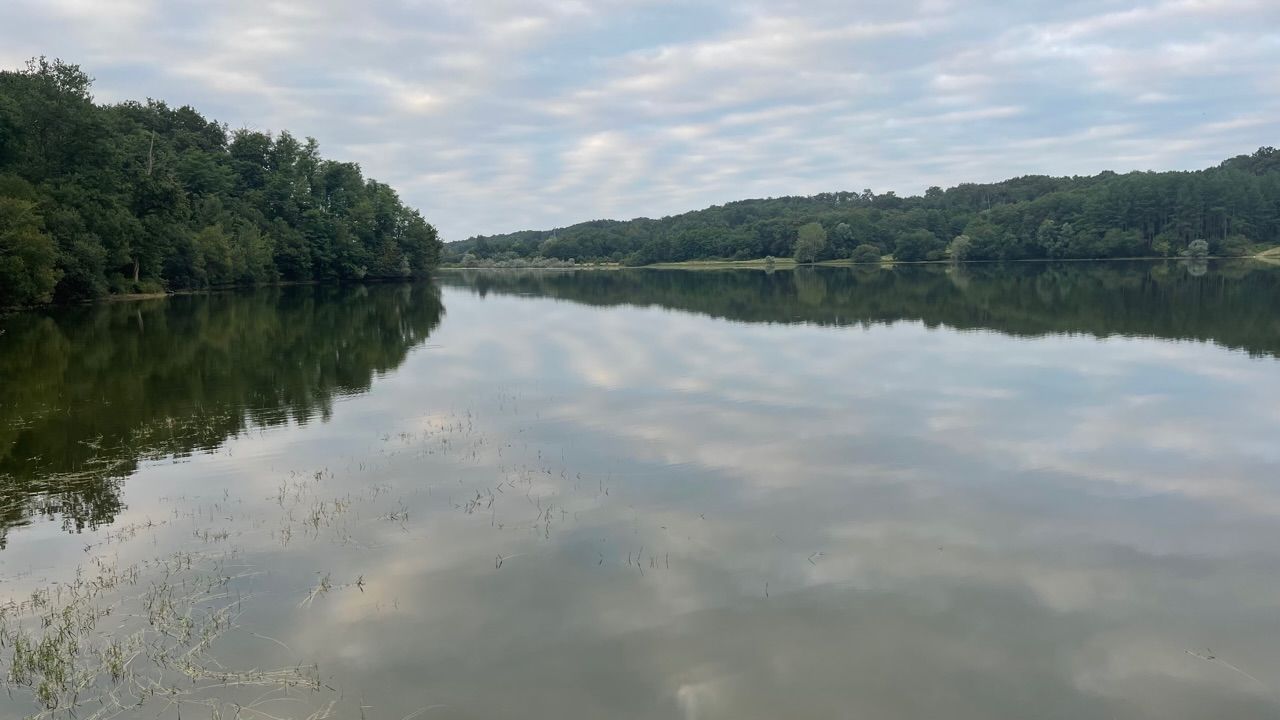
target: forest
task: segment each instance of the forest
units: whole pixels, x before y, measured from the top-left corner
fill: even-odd
[[[469,266],[520,263],[521,259],[552,259],[637,265],[711,259],[748,259],[793,257],[800,262],[852,259],[857,262],[948,260],[972,261],[1247,255],[1280,243],[1280,151],[1268,146],[1201,171],[1103,173],[1087,177],[1026,176],[989,184],[963,184],[945,190],[932,186],[921,196],[901,197],[892,192],[837,192],[808,196],[744,200],[659,219],[640,218],[629,221],[596,220],[558,229],[475,237],[445,245],[445,262]]]
[[[442,247],[436,231],[417,211],[405,206],[390,186],[364,177],[358,164],[322,159],[315,139],[243,129],[232,130],[189,107],[172,108],[158,100],[101,105],[93,102],[91,78],[77,65],[39,57],[17,71],[0,71],[0,307],[87,300],[108,294],[151,293],[222,286],[304,282],[334,283],[421,276],[437,265]]]

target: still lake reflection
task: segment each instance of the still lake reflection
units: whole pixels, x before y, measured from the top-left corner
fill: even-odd
[[[97,620],[80,654],[116,635],[154,633],[154,587],[216,575],[219,589],[193,598],[188,618],[233,599],[235,612],[200,653],[202,673],[138,650],[122,678],[81,668],[78,716],[231,717],[242,717],[493,718],[1280,718],[1280,268],[1242,262],[1204,267],[1134,263],[776,271],[444,272],[436,285],[273,289],[101,306],[0,318],[0,597],[33,628],[23,597],[110,570],[130,578],[92,598],[114,612]],[[307,682],[229,682],[209,671],[302,667]],[[9,676],[0,717],[38,713],[35,690]]]

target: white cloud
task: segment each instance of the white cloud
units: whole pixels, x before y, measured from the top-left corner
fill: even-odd
[[[741,3],[637,0],[462,3],[449,0],[375,1],[356,6],[334,0],[202,4],[17,0],[0,7],[0,61],[12,66],[41,53],[81,63],[96,77],[101,100],[153,97],[196,107],[229,124],[315,136],[329,156],[361,161],[369,174],[394,185],[451,239],[605,217],[659,216],[746,197],[869,187],[911,194],[933,184],[993,180],[1017,174],[1198,167],[1275,141],[1280,112],[1273,69],[1280,59],[1280,4],[1259,0],[1176,0],[1121,3],[874,2]]]

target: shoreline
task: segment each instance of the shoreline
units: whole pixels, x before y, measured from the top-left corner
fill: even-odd
[[[412,282],[430,278],[437,273],[467,271],[521,271],[566,272],[585,270],[663,269],[674,270],[752,269],[771,270],[769,263],[763,259],[746,260],[696,260],[628,266],[617,263],[585,264],[569,267],[540,267],[534,266],[490,267],[441,266],[434,269],[431,276],[366,280],[356,283],[325,283],[318,281],[294,281],[249,285],[233,285],[208,288],[146,293],[109,294],[93,299],[71,303],[47,303],[28,306],[0,307],[0,317],[23,312],[108,303],[149,301],[178,296],[198,295],[258,288],[331,285],[380,284],[403,281]],[[829,260],[810,263],[799,263],[790,258],[775,259],[771,268],[793,270],[802,267],[886,268],[901,265],[972,265],[1012,263],[1073,263],[1190,261],[1184,257],[1139,257],[1101,258],[990,260],[970,260],[955,262],[948,260],[902,261],[885,260],[878,263],[856,263],[848,259]],[[1228,261],[1255,261],[1268,265],[1280,265],[1280,246],[1251,255],[1243,256],[1208,256],[1203,260]]]
[[[1141,256],[1098,258],[1038,258],[1007,260],[976,260],[954,261],[943,259],[938,260],[904,261],[885,260],[875,263],[858,263],[848,259],[837,259],[806,263],[800,263],[791,258],[775,258],[772,264],[773,269],[792,269],[800,267],[870,267],[880,268],[901,265],[971,265],[1015,263],[1086,263],[1109,262],[1166,262],[1171,261],[1186,262],[1194,259],[1185,257]],[[708,259],[658,263],[630,266],[614,263],[593,265],[585,264],[573,267],[546,268],[535,266],[491,267],[467,266],[448,266],[439,268],[440,271],[482,271],[535,270],[558,271],[636,269],[767,269],[771,266],[765,259],[735,260],[720,260]],[[1270,264],[1280,264],[1280,246],[1257,254],[1238,256],[1208,256],[1196,259],[1221,261],[1254,260]]]
[[[106,294],[99,297],[72,302],[52,302],[23,306],[0,307],[0,317],[18,313],[63,308],[81,307],[122,302],[134,302],[164,299],[177,296],[194,296],[253,289],[310,286],[340,287],[371,284],[376,285],[398,282],[413,282],[430,278],[442,268],[435,268],[431,275],[405,278],[367,279],[352,283],[328,283],[314,280],[300,281],[283,281],[271,283],[226,285],[199,289],[185,289],[161,292]]]

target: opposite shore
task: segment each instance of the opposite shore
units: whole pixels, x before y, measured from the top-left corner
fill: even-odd
[[[792,258],[737,260],[695,260],[634,266],[612,263],[563,264],[549,267],[534,265],[515,265],[499,267],[444,265],[437,268],[436,272],[528,270],[538,270],[555,272],[585,270],[666,269],[695,270],[746,269],[764,270],[809,267],[838,267],[885,268],[898,266],[977,265],[1052,263],[1148,262],[1186,262],[1206,260],[1223,261],[1256,261],[1270,265],[1280,265],[1280,246],[1249,256],[1210,256],[1203,258],[1171,257],[1149,257],[1053,259],[985,260],[954,261],[950,260],[898,261],[886,259],[878,263],[857,262],[847,259],[800,263]],[[218,286],[201,289],[182,289],[160,292],[110,294],[73,303],[48,303],[0,308],[0,316],[19,312],[80,305],[153,300],[183,295],[196,295],[241,290],[251,288],[332,285],[385,284],[400,279],[366,279],[352,283],[325,283],[318,281],[296,281]],[[402,278],[407,282],[424,279],[420,277]]]

